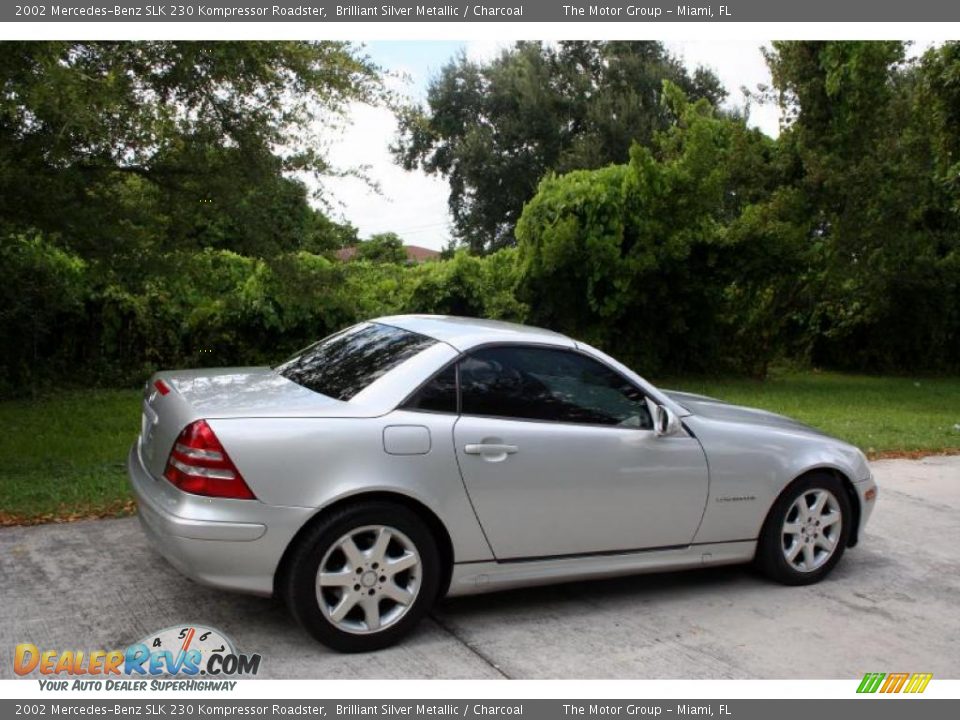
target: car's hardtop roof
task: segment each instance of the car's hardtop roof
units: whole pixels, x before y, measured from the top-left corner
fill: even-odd
[[[462,352],[477,346],[490,343],[530,343],[554,345],[562,347],[576,347],[576,343],[571,339],[561,334],[549,330],[503,321],[443,315],[410,314],[389,316],[372,319],[371,322],[392,326],[420,334],[447,343]]]

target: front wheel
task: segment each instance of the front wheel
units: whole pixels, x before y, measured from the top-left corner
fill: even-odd
[[[387,647],[408,633],[431,607],[437,594],[440,574],[439,554],[431,533],[417,515],[403,506],[381,502],[363,502],[338,511],[306,533],[294,550],[286,577],[284,593],[291,613],[308,632],[327,646],[342,652],[365,652]]]
[[[757,553],[757,566],[769,577],[786,585],[805,585],[817,582],[827,575],[839,561],[848,543],[852,519],[850,499],[841,481],[829,473],[815,473],[798,479],[783,492],[772,508],[762,530]]]

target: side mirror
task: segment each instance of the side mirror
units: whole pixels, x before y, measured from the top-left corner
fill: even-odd
[[[675,434],[681,430],[682,425],[679,419],[671,410],[664,406],[656,404],[648,400],[652,410],[655,434],[660,437],[669,436]]]

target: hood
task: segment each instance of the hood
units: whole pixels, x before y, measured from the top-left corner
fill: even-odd
[[[676,391],[663,391],[669,398],[687,409],[690,413],[710,419],[798,431],[825,437],[831,437],[822,431],[785,416],[764,410],[731,404],[717,399],[702,395]]]

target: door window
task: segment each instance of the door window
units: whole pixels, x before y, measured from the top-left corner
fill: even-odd
[[[647,429],[653,428],[652,420],[642,392],[619,374],[600,362],[577,352],[558,349],[524,346],[505,346],[480,349],[460,362],[461,414],[569,423],[592,424]]]

